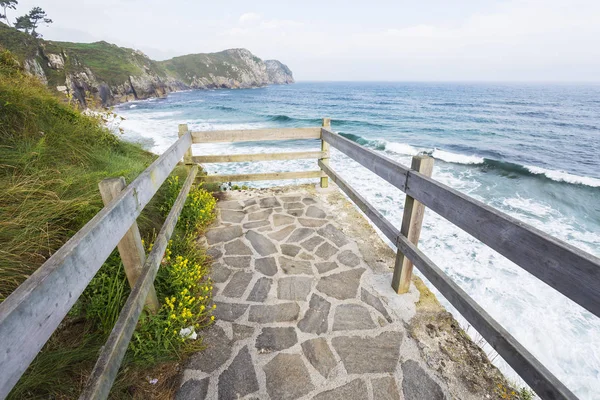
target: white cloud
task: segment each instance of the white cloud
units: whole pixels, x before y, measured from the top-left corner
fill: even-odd
[[[261,15],[257,13],[253,12],[243,13],[239,18],[239,22],[241,23],[245,23],[257,21],[261,19]]]

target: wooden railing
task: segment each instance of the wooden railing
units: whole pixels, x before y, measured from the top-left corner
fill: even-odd
[[[0,397],[4,398],[60,323],[103,263],[118,244],[133,289],[82,393],[80,399],[99,399],[107,397],[144,304],[151,310],[159,306],[153,294],[153,281],[179,214],[199,167],[194,165],[146,260],[140,250],[136,219],[181,158],[188,164],[202,163],[305,159],[316,158],[320,169],[313,171],[206,176],[205,182],[249,181],[253,180],[319,178],[321,187],[327,187],[330,177],[398,249],[392,285],[399,294],[408,291],[413,263],[541,398],[548,399],[577,399],[574,395],[514,338],[492,318],[417,247],[425,206],[429,208],[475,237],[595,315],[600,317],[600,259],[582,251],[440,183],[430,178],[433,160],[426,156],[414,157],[411,169],[330,131],[330,119],[324,119],[322,127],[308,128],[191,132],[186,125],[179,125],[179,140],[125,189],[122,181],[108,181],[101,184],[105,207],[0,305]],[[330,145],[407,194],[401,230],[397,229],[329,166]],[[321,151],[266,154],[192,156],[191,143],[205,143],[301,139],[320,139]]]

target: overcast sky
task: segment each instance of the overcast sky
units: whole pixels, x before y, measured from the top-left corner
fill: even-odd
[[[263,59],[278,59],[291,67],[297,80],[472,81],[600,81],[600,0],[530,0],[496,1],[489,0],[353,1],[301,0],[292,5],[284,1],[127,0],[19,0],[18,11],[9,12],[9,16],[24,13],[34,5],[41,6],[55,22],[51,26],[39,29],[46,39],[87,42],[102,40],[142,50],[152,58],[160,60],[183,54],[218,51],[228,48],[245,47]]]

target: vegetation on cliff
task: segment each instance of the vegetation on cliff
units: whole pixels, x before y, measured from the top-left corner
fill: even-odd
[[[242,88],[263,86],[269,84],[282,84],[294,82],[291,70],[276,60],[263,61],[245,49],[232,49],[216,53],[187,55],[164,61],[154,61],[138,50],[120,47],[103,41],[92,43],[78,43],[47,41],[32,36],[0,23],[0,44],[17,56],[20,62],[30,74],[35,75],[52,89],[66,94],[86,107],[88,98],[92,98],[106,106],[132,100],[154,97],[161,97],[170,92],[190,88],[204,89],[213,88]]]
[[[103,207],[97,183],[106,177],[125,176],[129,183],[154,160],[155,156],[134,145],[123,142],[102,126],[102,117],[85,115],[50,92],[37,78],[26,73],[12,54],[2,49],[0,56],[0,216],[0,303]],[[200,347],[201,342],[180,336],[181,328],[199,329],[212,323],[210,302],[212,286],[206,275],[209,263],[203,249],[198,247],[194,239],[214,217],[215,199],[200,188],[193,188],[185,205],[157,277],[156,288],[162,307],[156,315],[144,314],[141,319],[110,398],[151,398],[155,392],[174,389],[175,364],[163,364],[165,360],[176,359]],[[10,394],[9,398],[76,398],[130,291],[118,253],[114,252],[101,268],[71,311]],[[148,248],[179,190],[179,176],[186,171],[180,166],[137,220]],[[149,384],[146,375],[160,378],[157,385]]]

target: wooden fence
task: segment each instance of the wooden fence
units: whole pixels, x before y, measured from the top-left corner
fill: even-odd
[[[514,338],[492,318],[417,247],[425,207],[429,208],[492,248],[595,315],[600,317],[600,259],[595,257],[446,186],[430,178],[434,159],[426,156],[414,157],[411,169],[330,131],[330,120],[325,118],[322,127],[308,128],[191,132],[186,125],[179,125],[179,140],[126,188],[122,180],[106,180],[100,186],[106,206],[0,305],[0,399],[6,396],[68,312],[113,249],[118,245],[132,290],[113,330],[79,399],[102,399],[107,397],[145,303],[151,311],[159,306],[153,290],[153,281],[178,217],[198,170],[198,165],[193,165],[181,191],[146,260],[141,249],[135,220],[182,157],[187,164],[229,162],[307,159],[317,159],[319,169],[312,171],[207,176],[205,182],[218,182],[310,178],[319,178],[321,187],[327,187],[331,178],[399,250],[391,284],[398,293],[405,293],[409,288],[413,263],[532,388],[543,399],[577,399],[574,395]],[[397,229],[330,167],[330,145],[407,194],[401,228]],[[191,143],[320,139],[321,151],[284,153],[192,156]]]

